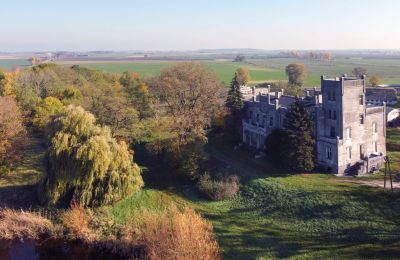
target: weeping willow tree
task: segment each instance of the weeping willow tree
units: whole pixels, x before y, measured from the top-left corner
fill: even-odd
[[[119,142],[112,137],[109,128],[96,125],[94,116],[80,107],[68,106],[65,110],[51,125],[51,144],[48,153],[48,174],[43,180],[39,189],[39,197],[42,202],[51,205],[67,204],[73,200],[83,206],[98,206],[111,204],[129,195],[136,193],[143,185],[139,167],[134,163],[132,155],[125,142]]]

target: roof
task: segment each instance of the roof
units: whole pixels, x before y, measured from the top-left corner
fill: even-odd
[[[370,100],[389,101],[393,101],[397,100],[396,90],[393,88],[383,88],[380,87],[376,88],[366,88],[366,100]]]

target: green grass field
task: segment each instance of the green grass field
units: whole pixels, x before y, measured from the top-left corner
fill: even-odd
[[[218,74],[223,82],[228,86],[235,71],[238,67],[245,67],[249,69],[252,78],[251,85],[263,82],[270,82],[282,80],[287,80],[284,70],[287,65],[291,63],[302,63],[306,65],[308,73],[305,82],[306,87],[320,86],[320,75],[335,76],[339,76],[343,74],[351,74],[354,67],[365,67],[369,76],[374,74],[382,76],[382,83],[387,84],[400,84],[400,60],[370,59],[338,59],[329,62],[323,61],[312,61],[300,59],[278,58],[270,58],[272,59],[250,60],[246,63],[236,63],[229,61],[210,61],[204,62]],[[157,74],[162,69],[174,64],[174,62],[154,61],[143,61],[141,62],[114,62],[94,63],[82,62],[81,66],[97,69],[104,71],[113,72],[134,71],[146,76]]]
[[[270,82],[282,80],[287,80],[284,70],[287,65],[291,63],[302,63],[306,65],[308,73],[305,83],[306,87],[320,86],[320,75],[335,76],[339,76],[345,73],[350,75],[354,67],[364,67],[367,71],[368,75],[381,75],[383,84],[400,84],[400,60],[384,59],[346,59],[340,58],[329,62],[323,61],[313,61],[300,59],[284,58],[272,58],[268,59],[251,59],[246,63],[236,63],[229,61],[202,61],[217,73],[225,85],[229,85],[235,71],[239,67],[244,67],[249,68],[252,80],[249,85],[253,85],[263,82]],[[126,71],[137,72],[144,76],[151,76],[157,74],[163,69],[176,63],[172,61],[139,61],[135,62],[115,61],[94,62],[86,61],[69,61],[67,62],[60,62],[60,64],[78,64],[82,66],[109,72],[113,72],[120,73]],[[4,68],[9,69],[16,65],[23,66],[28,66],[27,60],[15,59],[17,60],[0,60],[0,68]]]
[[[240,67],[245,67],[249,69],[252,81],[249,83],[252,85],[263,82],[281,80],[286,80],[285,72],[277,69],[266,68],[240,63],[228,62],[230,61],[222,62],[213,62],[209,61],[204,63],[216,72],[225,85],[229,85],[231,81],[236,69]],[[170,62],[158,61],[153,62],[149,61],[150,62],[115,62],[93,63],[82,62],[77,64],[86,67],[96,69],[108,72],[113,72],[120,73],[125,71],[136,72],[144,76],[150,76],[155,75],[168,66],[172,66],[176,62]]]

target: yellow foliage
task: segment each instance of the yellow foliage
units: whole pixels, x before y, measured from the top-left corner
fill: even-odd
[[[13,72],[6,72],[2,74],[4,74],[4,78],[0,80],[0,95],[5,96],[10,96],[15,98],[16,96],[13,85],[14,85],[16,77],[18,76],[19,70],[17,70]]]

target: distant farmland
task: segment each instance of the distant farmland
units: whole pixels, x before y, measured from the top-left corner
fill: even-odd
[[[287,80],[284,70],[287,65],[291,63],[302,63],[306,65],[308,73],[305,83],[306,87],[316,86],[320,86],[320,75],[335,76],[339,76],[345,73],[350,74],[354,67],[364,67],[367,71],[367,75],[378,75],[382,77],[382,83],[387,84],[400,84],[400,60],[390,59],[364,59],[360,58],[348,59],[343,58],[332,61],[313,61],[300,59],[280,58],[273,58],[269,59],[249,59],[247,63],[237,63],[229,61],[202,61],[217,73],[225,85],[229,85],[235,71],[239,67],[245,67],[249,69],[252,80],[249,85],[253,85],[263,82],[270,82],[283,80]],[[149,76],[157,74],[163,69],[177,62],[171,61],[120,61],[61,61],[60,64],[69,65],[76,64],[86,67],[109,72],[115,72],[120,73],[125,71],[136,72],[144,76]],[[28,66],[28,61],[20,59],[13,59],[0,60],[0,68],[4,68],[9,69],[16,65],[22,66]]]
[[[247,64],[225,61],[219,62],[209,61],[204,63],[217,73],[225,85],[229,85],[236,69],[240,67],[245,67],[249,69],[252,81],[249,83],[253,85],[262,82],[269,81],[286,80],[286,76],[283,70],[255,66]],[[78,64],[85,67],[96,69],[109,72],[123,72],[125,71],[136,72],[144,76],[149,76],[157,74],[163,69],[172,65],[176,62],[166,61],[156,61],[122,62],[106,62],[93,63],[85,62],[64,62],[61,64]]]

